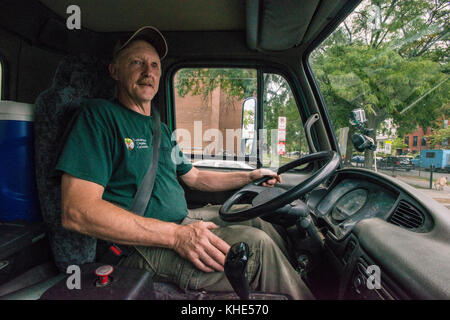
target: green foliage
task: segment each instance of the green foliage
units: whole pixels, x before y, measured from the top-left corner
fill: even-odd
[[[274,74],[264,74],[264,99],[263,103],[264,109],[264,127],[270,134],[270,130],[276,130],[278,127],[278,117],[286,117],[287,121],[286,132],[286,150],[291,151],[296,151],[309,152],[306,148],[306,142],[303,128],[296,102],[289,86],[285,79],[282,76]]]
[[[243,115],[243,120],[242,118],[243,124],[244,125],[242,126],[247,127],[251,125],[254,125],[255,121],[256,121],[255,116],[255,112],[252,110],[244,110]]]
[[[256,96],[257,85],[256,76],[256,70],[252,69],[231,68],[227,69],[217,68],[188,68],[178,71],[176,77],[175,88],[179,96],[183,97],[187,95],[188,93],[192,95],[201,95],[205,98],[215,89],[220,86],[221,89],[227,96],[242,99],[246,97]]]
[[[391,147],[391,151],[392,150],[407,148],[408,146],[408,145],[404,143],[403,139],[401,137],[397,137],[393,142]]]
[[[439,129],[434,131],[432,135],[426,136],[430,141],[430,146],[431,144],[432,148],[435,148],[436,145],[442,145],[443,142],[448,141],[449,138],[450,140],[450,126],[447,126],[449,127]],[[449,148],[449,146],[446,146],[446,148]]]
[[[389,1],[385,0],[373,0],[363,2],[345,21],[342,25],[313,52],[310,58],[311,65],[319,84],[333,122],[336,128],[348,126],[349,113],[352,109],[363,108],[366,112],[369,127],[381,130],[381,124],[385,119],[392,118],[399,136],[412,131],[419,125],[423,127],[433,126],[436,119],[447,113],[450,100],[450,87],[448,61],[448,33],[449,3],[444,1],[416,0]]]
[[[367,116],[375,119],[374,123],[378,130],[381,121],[387,118],[393,118],[394,122],[399,128],[399,134],[407,133],[419,125],[426,127],[432,124],[441,114],[440,107],[450,101],[450,81],[445,81],[429,95],[422,97],[428,92],[448,77],[442,70],[441,64],[419,57],[409,60],[402,57],[396,52],[388,48],[373,48],[360,44],[352,44],[343,46],[336,45],[327,49],[326,53],[314,57],[311,62],[334,123],[338,127],[346,126],[348,122],[348,117],[352,109],[362,107],[366,112]],[[416,103],[404,113],[401,113],[413,103]]]

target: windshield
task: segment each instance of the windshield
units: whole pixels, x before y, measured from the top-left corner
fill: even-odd
[[[450,114],[449,47],[449,14],[450,6],[448,1],[426,0],[382,1],[368,0],[362,2],[319,47],[310,54],[309,61],[327,107],[338,139],[344,167],[363,167],[370,170],[377,170],[403,180],[424,192],[437,188],[436,182],[442,184],[442,197],[438,200],[450,206],[449,187],[445,187],[449,180],[450,160],[448,119]],[[366,118],[357,123],[350,120],[356,109],[364,113]]]

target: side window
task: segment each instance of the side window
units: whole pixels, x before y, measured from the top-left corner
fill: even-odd
[[[263,90],[262,117],[258,117],[258,70],[249,68],[185,68],[177,71],[174,77],[175,127],[175,135],[181,150],[189,157],[195,166],[250,169],[257,168],[258,161],[264,167],[276,168],[309,152],[300,116],[296,102],[286,79],[279,74],[263,73]],[[257,123],[257,119],[263,119],[263,123]]]
[[[264,158],[262,162],[264,167],[276,168],[297,158],[302,155],[309,153],[309,150],[297,104],[288,83],[284,77],[278,74],[264,73],[263,114],[265,134],[262,154]]]
[[[176,138],[181,150],[189,157],[195,166],[234,168],[251,169],[256,168],[256,158],[244,157],[249,155],[254,133],[255,113],[257,89],[257,69],[229,68],[185,68],[176,72],[174,79],[174,84],[176,131]]]

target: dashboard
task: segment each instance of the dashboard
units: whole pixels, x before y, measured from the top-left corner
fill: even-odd
[[[389,214],[392,210],[398,197],[398,194],[371,181],[352,178],[342,178],[318,204],[313,211],[316,216],[323,219],[331,230],[333,235],[337,240],[341,240],[348,235],[356,224],[363,219],[378,217],[383,219],[387,219]]]
[[[324,237],[324,247],[327,258],[340,280],[338,297],[343,299],[450,299],[450,248],[448,244],[450,223],[450,217],[447,209],[418,190],[386,175],[363,169],[342,169],[337,171],[331,182],[309,193],[305,200],[313,218]],[[372,275],[366,270],[374,266],[379,267],[382,275],[380,289],[372,290],[365,285]]]

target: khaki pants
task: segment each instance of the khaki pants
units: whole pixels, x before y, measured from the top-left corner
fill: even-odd
[[[231,245],[240,241],[246,242],[250,249],[250,256],[247,266],[247,274],[251,291],[288,294],[294,299],[313,299],[312,294],[303,282],[286,257],[287,253],[283,240],[271,224],[259,218],[237,223],[228,223],[221,220],[218,214],[219,206],[209,205],[199,209],[190,210],[187,216],[181,224],[188,224],[200,220],[211,221],[221,227],[211,231]],[[155,281],[162,281],[173,282],[183,289],[214,291],[219,292],[229,292],[233,290],[223,272],[216,272],[206,273],[198,269],[189,261],[181,257],[174,251],[166,248],[150,247],[136,247],[137,251],[122,262],[123,266],[146,269],[153,275]]]

